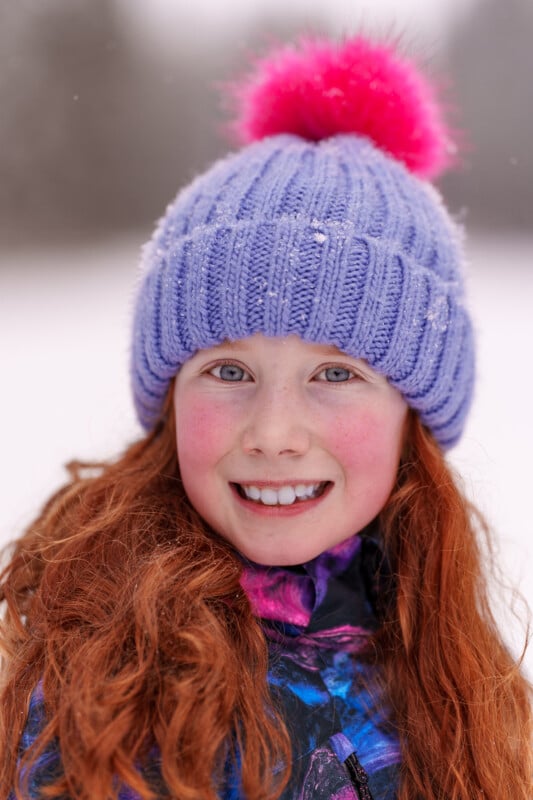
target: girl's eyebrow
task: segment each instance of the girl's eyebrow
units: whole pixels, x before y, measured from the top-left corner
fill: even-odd
[[[359,360],[342,352],[335,345],[307,342],[311,350],[318,355],[331,355],[341,357],[350,358],[354,360]],[[253,346],[253,342],[247,339],[233,341],[227,340],[211,348],[215,350],[221,349],[240,350],[249,351]]]
[[[203,354],[217,353],[221,351],[225,351],[240,352],[238,351],[248,352],[250,351],[250,347],[247,343],[243,342],[233,342],[227,341],[207,348],[198,350],[196,354]]]

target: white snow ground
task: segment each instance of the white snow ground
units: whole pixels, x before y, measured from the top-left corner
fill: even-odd
[[[36,513],[44,499],[65,479],[61,465],[75,456],[86,459],[112,456],[140,432],[131,407],[128,384],[129,323],[141,238],[131,237],[88,246],[0,253],[0,417],[2,425],[2,457],[0,461],[0,545],[18,534]],[[509,583],[520,589],[533,609],[533,524],[531,518],[531,468],[533,449],[533,312],[533,239],[477,237],[470,243],[469,292],[479,338],[479,377],[475,402],[463,441],[449,456],[464,476],[467,491],[488,517],[494,529],[497,552]],[[525,632],[509,612],[512,597],[509,592],[497,604],[497,612],[512,647],[519,653]],[[533,645],[525,657],[526,670],[533,676]]]

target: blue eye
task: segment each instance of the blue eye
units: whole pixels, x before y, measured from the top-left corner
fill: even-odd
[[[250,375],[241,367],[233,363],[228,363],[226,364],[220,364],[209,370],[210,374],[219,379],[226,382],[241,382],[250,380]]]
[[[335,383],[346,382],[350,380],[354,377],[354,372],[347,368],[339,366],[332,366],[324,369],[316,375],[317,380]]]

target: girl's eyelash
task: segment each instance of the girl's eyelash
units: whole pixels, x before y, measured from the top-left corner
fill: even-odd
[[[323,382],[336,383],[334,382],[342,383],[346,383],[354,379],[365,380],[365,377],[362,373],[352,366],[345,365],[340,363],[333,363],[329,364],[323,365],[317,371],[314,376],[315,380],[320,375],[328,370],[336,369],[350,373],[350,377],[345,381],[325,381]]]
[[[320,375],[328,370],[335,369],[348,372],[350,376],[346,381],[332,381],[322,380],[326,383],[347,383],[353,380],[365,380],[365,375],[352,366],[336,363],[322,365],[314,374],[312,380],[316,380]],[[241,370],[251,379],[251,375],[250,370],[236,360],[228,359],[224,359],[208,365],[201,370],[202,374],[212,375],[214,370],[226,366],[232,366]],[[219,376],[212,376],[219,378]]]
[[[244,374],[248,376],[248,380],[252,378],[250,371],[245,366],[241,364],[237,361],[230,359],[224,359],[208,365],[202,370],[202,374],[212,375],[214,370],[226,366],[231,366],[236,368],[242,370]],[[220,377],[218,376],[212,376],[215,377]]]

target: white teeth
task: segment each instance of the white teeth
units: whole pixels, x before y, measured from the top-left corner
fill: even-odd
[[[261,501],[264,505],[276,505],[278,502],[278,495],[276,491],[272,489],[262,489],[260,493]]]
[[[294,502],[296,498],[296,494],[294,489],[290,486],[286,486],[281,488],[278,492],[278,500],[279,504],[284,505],[290,505]]]
[[[250,499],[255,500],[259,500],[261,497],[261,493],[260,489],[254,486],[250,486],[245,488],[244,489],[246,496]]]
[[[279,489],[269,488],[261,488],[252,485],[248,486],[241,486],[244,495],[249,499],[269,506],[280,505],[292,505],[297,499],[303,501],[315,497],[320,489],[323,485],[321,482],[314,484],[299,484],[295,486],[288,485],[280,487]]]

